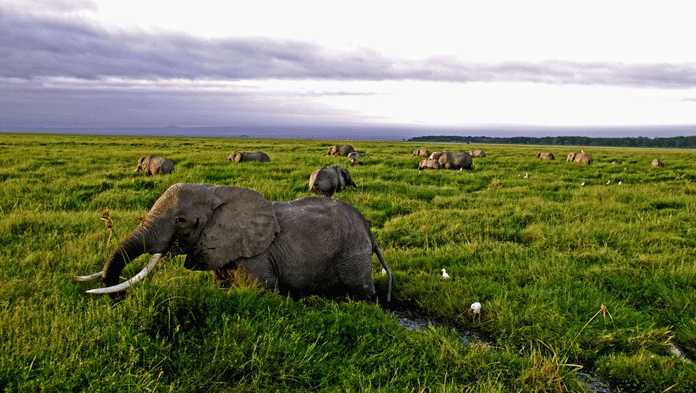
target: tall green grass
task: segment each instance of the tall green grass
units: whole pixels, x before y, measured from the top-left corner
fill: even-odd
[[[688,392],[696,390],[696,233],[692,224],[696,207],[696,152],[690,150],[442,144],[345,141],[370,154],[361,167],[350,167],[345,157],[324,157],[327,146],[336,141],[0,134],[0,389],[7,391],[408,391],[584,391],[577,372],[593,372],[617,390]],[[349,169],[358,188],[333,195],[354,204],[367,218],[394,274],[393,308],[405,308],[444,324],[414,333],[399,324],[389,309],[370,302],[332,301],[314,297],[295,301],[242,282],[223,287],[208,274],[184,270],[181,256],[164,262],[120,302],[83,293],[98,284],[73,284],[71,276],[98,271],[116,243],[135,227],[161,193],[176,181],[252,187],[270,200],[284,201],[307,196],[308,175],[318,167],[339,164]],[[413,149],[452,150],[484,149],[488,157],[475,159],[472,171],[418,171]],[[171,175],[148,177],[133,172],[139,155],[158,154],[173,159],[177,170]],[[232,150],[267,151],[271,163],[229,163],[224,160]],[[582,149],[592,153],[595,162],[590,166],[565,162],[566,153]],[[470,346],[461,344],[456,330],[475,332],[486,340]],[[481,319],[474,319],[467,309],[475,300],[484,304]],[[98,212],[107,210],[114,221],[112,239]],[[128,266],[123,276],[133,276],[147,259],[145,255]],[[381,294],[387,287],[375,257],[375,281]],[[538,151],[552,151],[558,160],[544,161],[535,158]],[[651,159],[660,158],[666,167],[651,168]],[[688,359],[673,355],[671,345],[676,346]],[[448,281],[439,276],[442,267],[452,275]]]

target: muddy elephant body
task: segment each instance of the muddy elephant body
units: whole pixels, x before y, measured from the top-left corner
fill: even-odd
[[[148,156],[141,156],[138,161],[135,171],[143,171],[145,175],[149,176],[154,175],[166,174],[174,172],[174,165],[172,161],[166,158],[150,155]]]
[[[319,168],[312,172],[309,181],[309,188],[311,192],[321,195],[329,197],[334,193],[348,187],[357,188],[348,170],[338,166],[332,166]]]
[[[486,157],[486,155],[484,151],[482,150],[470,150],[466,152],[468,153],[474,158],[479,158]]]
[[[227,161],[233,161],[238,163],[241,162],[249,162],[253,161],[262,162],[270,162],[270,157],[266,153],[262,152],[243,152],[235,151],[228,156]]]
[[[437,170],[441,169],[441,165],[438,160],[429,158],[428,158],[424,160],[422,160],[419,164],[419,170],[426,169],[430,169]]]
[[[355,150],[351,145],[334,145],[329,147],[325,155],[325,157],[329,155],[346,156],[351,153],[356,151]]]
[[[320,197],[309,197],[287,202],[269,202],[257,192],[246,188],[179,183],[170,187],[155,203],[141,225],[125,238],[109,257],[101,274],[107,292],[112,287],[120,291],[119,276],[127,263],[144,253],[159,255],[168,252],[186,254],[184,265],[187,269],[217,271],[219,276],[231,277],[226,272],[235,270],[256,280],[265,288],[296,296],[314,295],[337,296],[350,296],[362,299],[372,298],[376,293],[372,277],[372,253],[376,254],[381,263],[389,273],[389,299],[391,288],[391,274],[364,216],[353,206],[343,201]]]
[[[572,152],[568,154],[567,159],[568,162],[578,162],[586,164],[591,164],[593,160],[592,161],[592,156],[588,153],[583,152],[579,153]]]
[[[431,153],[430,152],[428,149],[417,149],[412,152],[412,156],[416,156],[429,157]]]
[[[539,159],[550,160],[555,160],[555,156],[551,153],[547,152],[540,152],[536,155]]]
[[[472,157],[469,153],[462,151],[458,152],[438,151],[431,154],[430,158],[437,160],[440,164],[442,169],[471,169],[473,161]]]

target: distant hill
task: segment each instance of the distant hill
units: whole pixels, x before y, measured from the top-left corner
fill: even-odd
[[[459,136],[442,135],[438,136],[421,136],[408,139],[409,142],[447,142],[470,143],[493,144],[514,144],[537,145],[563,145],[586,146],[644,147],[677,148],[692,148],[696,147],[696,136],[683,137],[685,136],[660,138],[635,137],[613,138],[598,138],[575,136],[537,137],[496,137],[474,136]]]

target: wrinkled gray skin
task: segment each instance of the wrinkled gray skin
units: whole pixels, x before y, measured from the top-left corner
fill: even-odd
[[[470,150],[466,152],[468,153],[474,158],[479,158],[486,157],[486,153],[481,150]]]
[[[376,253],[389,278],[389,300],[391,288],[391,273],[364,217],[354,206],[342,201],[320,197],[308,197],[289,202],[269,202],[257,192],[246,188],[179,183],[170,187],[155,203],[142,224],[129,234],[111,254],[104,266],[103,281],[106,287],[117,284],[121,273],[126,264],[144,253],[153,254],[170,252],[187,255],[183,266],[189,269],[215,271],[219,277],[231,277],[230,270],[234,269],[255,279],[266,288],[295,296],[317,295],[332,296],[349,296],[362,299],[372,298],[376,293],[372,277],[372,254]]]
[[[357,188],[348,170],[344,168],[336,166],[329,167],[324,167],[317,169],[310,175],[309,184],[309,189],[314,193],[325,196],[330,197],[333,193],[341,191],[341,189],[349,187],[353,188]]]
[[[439,151],[431,154],[430,158],[437,160],[440,164],[442,169],[471,169],[473,160],[471,155],[469,153],[461,151],[452,153],[447,151]]]
[[[342,146],[338,145],[334,145],[329,147],[325,155],[325,157],[329,155],[346,156],[351,153],[355,151],[353,147],[349,145],[344,145]]]
[[[555,160],[555,156],[551,153],[547,152],[539,152],[537,155],[538,158],[548,160]]]
[[[143,171],[147,176],[171,173],[174,171],[174,165],[172,161],[168,159],[163,157],[151,156],[141,156],[138,161],[135,171]]]
[[[261,162],[269,162],[270,160],[269,156],[265,153],[261,152],[243,152],[235,151],[228,156],[227,161],[242,162],[258,161]]]

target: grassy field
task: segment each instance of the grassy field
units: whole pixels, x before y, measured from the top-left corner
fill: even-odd
[[[0,134],[0,390],[10,392],[53,391],[217,392],[221,391],[424,392],[499,392],[588,391],[583,374],[597,376],[617,392],[696,392],[696,229],[696,150],[441,144],[345,141],[370,154],[361,167],[350,167],[345,157],[323,157],[327,147],[337,141]],[[121,302],[83,292],[99,284],[76,284],[71,276],[97,272],[118,242],[136,226],[162,192],[176,182],[207,183],[253,188],[270,200],[285,201],[308,196],[307,179],[315,168],[336,164],[349,169],[358,188],[333,195],[356,206],[366,216],[394,274],[393,303],[388,307],[372,302],[334,301],[313,297],[296,301],[242,282],[223,287],[207,273],[184,270],[182,256],[164,261]],[[488,157],[475,158],[472,171],[419,171],[412,150],[423,147],[433,151],[483,149]],[[139,155],[157,154],[174,160],[175,174],[148,178],[133,171]],[[232,150],[265,151],[272,162],[231,164],[224,160]],[[393,310],[405,310],[433,321],[433,325],[414,332],[399,324]],[[583,149],[591,153],[595,162],[590,166],[564,161],[567,153]],[[380,294],[386,290],[386,281],[374,256],[374,278]],[[149,258],[148,254],[128,265],[123,276],[133,276]],[[462,333],[474,333],[484,340],[470,345],[461,344]],[[480,320],[468,312],[471,302],[483,303]],[[114,231],[107,230],[99,212],[109,210]],[[556,161],[542,161],[535,157],[540,150],[554,153]],[[663,168],[650,167],[654,157],[666,164]],[[452,276],[447,281],[440,276],[443,267]]]

